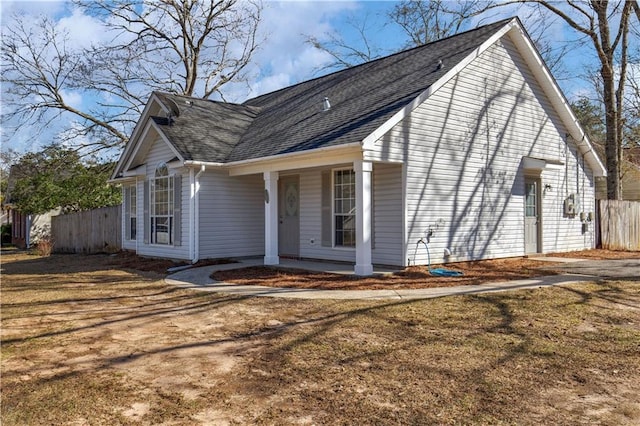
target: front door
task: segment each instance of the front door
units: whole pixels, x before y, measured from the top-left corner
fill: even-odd
[[[299,257],[299,176],[281,176],[279,180],[279,232],[278,236],[279,248],[279,256],[296,258]]]
[[[527,178],[525,182],[525,254],[540,252],[539,248],[540,228],[539,180]]]

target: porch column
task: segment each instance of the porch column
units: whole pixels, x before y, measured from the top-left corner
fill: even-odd
[[[356,262],[354,271],[356,275],[365,276],[373,274],[372,258],[371,253],[372,246],[371,235],[371,195],[372,163],[367,161],[358,160],[354,162],[354,167],[356,182]]]
[[[279,172],[264,172],[265,190],[265,248],[264,265],[275,265],[279,264],[278,247],[278,184]]]

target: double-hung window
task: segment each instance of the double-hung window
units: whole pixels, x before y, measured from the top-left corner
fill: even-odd
[[[334,170],[333,186],[334,204],[334,245],[338,247],[355,247],[356,243],[356,194],[355,173],[353,169],[347,169],[343,170]]]
[[[169,175],[166,164],[161,164],[156,170],[154,179],[150,179],[150,219],[151,243],[169,245],[173,244],[174,202],[174,178]]]

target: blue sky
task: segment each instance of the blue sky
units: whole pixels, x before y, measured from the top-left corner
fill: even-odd
[[[248,97],[272,91],[319,75],[321,69],[331,61],[328,55],[305,43],[305,36],[313,36],[322,40],[330,34],[340,34],[349,42],[359,42],[357,35],[347,23],[350,15],[366,16],[373,44],[381,48],[383,52],[391,52],[406,44],[406,38],[398,27],[385,24],[385,15],[395,6],[393,1],[317,1],[265,1],[262,24],[262,30],[266,39],[261,49],[254,57],[253,78],[249,87],[232,88],[225,95],[227,100],[240,102]],[[73,38],[80,44],[100,39],[101,35],[90,18],[82,15],[72,9],[71,4],[63,1],[12,1],[0,0],[0,18],[3,26],[10,22],[12,13],[45,14],[55,18],[59,23],[70,31]],[[43,136],[36,137],[34,132],[25,131],[9,139],[5,128],[2,132],[2,149],[12,148],[22,152],[39,149]],[[559,83],[568,97],[572,99],[587,90],[581,80],[574,78],[558,78]],[[547,30],[552,39],[562,41],[571,36],[559,23],[549,23]],[[514,8],[495,11],[484,21],[488,22],[515,15]],[[585,65],[588,57],[574,50],[573,66],[579,68]],[[86,107],[92,100],[70,94],[78,106]],[[527,24],[528,13],[520,18]],[[57,131],[52,128],[47,138]]]

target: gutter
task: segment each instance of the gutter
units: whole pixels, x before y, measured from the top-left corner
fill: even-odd
[[[187,160],[182,163],[186,167],[200,166],[213,167],[223,167],[228,165],[224,163],[214,162],[199,161],[193,160]]]

